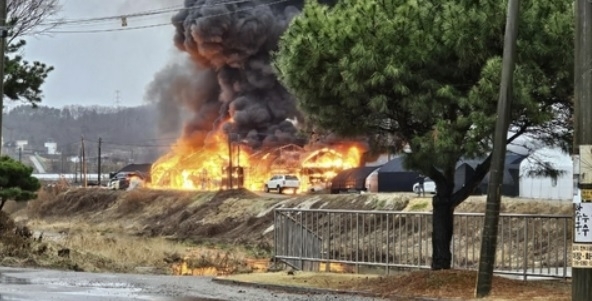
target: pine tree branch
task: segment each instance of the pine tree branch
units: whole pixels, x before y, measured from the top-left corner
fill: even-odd
[[[492,153],[490,153],[485,160],[476,167],[475,172],[471,178],[470,182],[468,183],[458,191],[453,194],[451,201],[453,202],[453,206],[456,207],[469,197],[481,183],[484,177],[489,173],[492,156]],[[521,126],[519,130],[515,133],[507,140],[506,144],[509,144],[526,132],[529,127],[529,123],[526,123]]]

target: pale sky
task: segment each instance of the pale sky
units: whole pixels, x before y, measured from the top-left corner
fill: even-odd
[[[56,107],[73,104],[82,105],[96,105],[115,106],[116,90],[120,91],[120,106],[135,106],[143,103],[144,91],[156,72],[165,66],[174,53],[178,53],[172,42],[174,31],[173,24],[152,28],[112,32],[90,33],[57,33],[29,38],[24,54],[25,59],[32,61],[37,60],[55,66],[42,88],[45,96],[41,104]],[[83,19],[118,15],[174,7],[182,4],[183,0],[61,0],[63,7],[60,17],[64,19]],[[72,24],[59,27],[54,31],[81,31],[122,28],[120,21],[111,20],[92,24]],[[175,13],[171,12],[162,15],[128,19],[128,27],[166,23],[170,23],[170,17]]]

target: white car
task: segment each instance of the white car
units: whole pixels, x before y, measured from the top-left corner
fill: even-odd
[[[427,177],[424,181],[424,192],[427,194],[436,194],[436,185],[434,181],[428,178]],[[415,183],[413,187],[413,191],[414,193],[419,194],[419,183]]]
[[[291,175],[275,175],[265,183],[265,191],[270,192],[271,190],[275,190],[280,194],[287,189],[291,189],[295,193],[299,189],[300,185],[300,181],[297,176]]]

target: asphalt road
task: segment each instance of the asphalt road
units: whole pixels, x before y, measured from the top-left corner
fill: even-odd
[[[301,295],[276,292],[260,289],[225,285],[212,282],[211,278],[205,277],[137,275],[121,274],[100,274],[46,270],[0,268],[0,301],[15,300],[21,300],[100,301],[146,300],[157,301],[225,301],[235,300],[246,301],[270,300],[289,301],[318,301],[327,300],[364,301],[377,299],[354,296],[338,295]]]

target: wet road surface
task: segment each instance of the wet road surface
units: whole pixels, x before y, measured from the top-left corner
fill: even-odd
[[[267,300],[290,301],[303,301],[307,300],[316,301],[332,300],[357,301],[377,300],[372,298],[342,295],[304,295],[281,293],[260,289],[225,285],[212,282],[209,277],[194,277],[112,274],[101,274],[47,270],[0,268],[0,301],[15,300],[49,300],[72,301],[78,300],[91,301],[112,301],[135,300],[166,301],[228,301],[232,300],[249,301]]]

